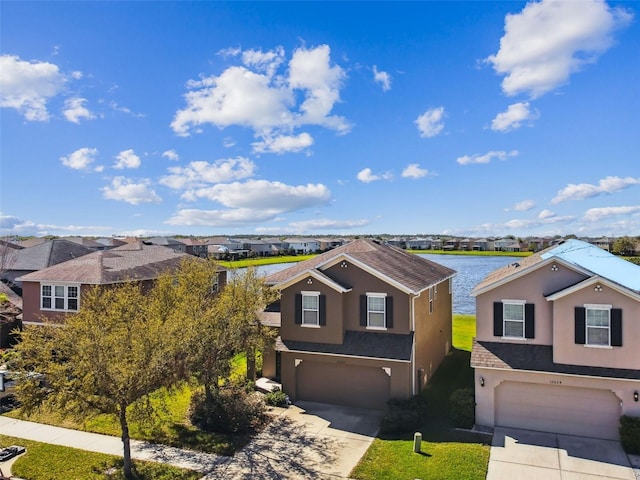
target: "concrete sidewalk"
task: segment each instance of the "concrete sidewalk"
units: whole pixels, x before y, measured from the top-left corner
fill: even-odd
[[[123,456],[123,447],[121,438],[69,429],[26,421],[0,416],[0,434],[39,442],[57,445],[95,452],[119,456]],[[228,457],[182,449],[135,440],[131,440],[131,455],[133,459],[156,462],[196,471],[205,474],[211,472],[219,465],[229,461]]]

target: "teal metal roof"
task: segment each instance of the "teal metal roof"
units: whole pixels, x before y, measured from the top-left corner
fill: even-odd
[[[570,239],[559,245],[544,252],[541,256],[544,260],[554,257],[583,268],[599,276],[607,279],[636,292],[640,292],[640,266],[618,257],[596,246],[586,242],[574,239]]]

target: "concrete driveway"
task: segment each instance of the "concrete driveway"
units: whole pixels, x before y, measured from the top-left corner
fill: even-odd
[[[581,437],[503,428],[496,428],[494,432],[488,469],[487,480],[535,480],[539,479],[552,480],[637,480],[630,461],[619,442]]]
[[[378,431],[382,411],[362,409],[300,401],[286,409],[273,409],[274,418],[271,424],[245,447],[227,461],[220,464],[207,474],[206,479],[291,479],[341,479],[346,478],[368,448]]]

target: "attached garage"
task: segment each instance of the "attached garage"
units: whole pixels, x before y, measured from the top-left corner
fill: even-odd
[[[605,390],[508,381],[504,381],[495,389],[495,425],[499,426],[615,440],[619,439],[618,426],[621,413],[620,399],[610,390]]]
[[[343,363],[325,363],[316,361],[304,360],[296,368],[296,399],[327,403],[376,409],[383,409],[390,396],[390,376],[380,367],[353,365]]]

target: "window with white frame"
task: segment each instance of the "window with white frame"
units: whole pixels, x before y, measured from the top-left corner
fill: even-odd
[[[524,338],[525,334],[525,301],[519,301],[505,300],[503,303],[503,331],[505,337]]]
[[[41,287],[41,309],[46,310],[77,311],[79,306],[79,286],[75,285],[61,285],[43,284]]]
[[[606,346],[610,345],[610,316],[611,306],[609,305],[585,305],[586,327],[586,345]]]
[[[308,325],[319,326],[319,298],[320,292],[302,292],[302,325]]]
[[[367,293],[367,328],[386,328],[386,295],[382,294],[375,294]]]

